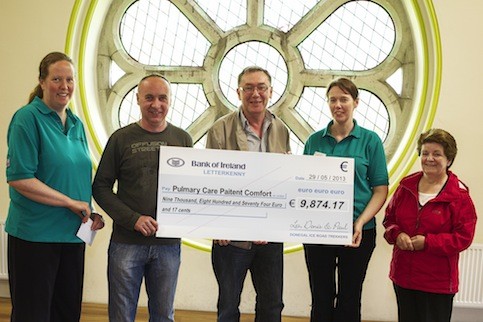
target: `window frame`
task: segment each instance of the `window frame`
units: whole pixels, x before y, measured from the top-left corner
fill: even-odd
[[[373,0],[386,9],[394,19],[396,30],[395,45],[390,55],[394,59],[383,63],[386,73],[370,70],[353,74],[359,87],[374,93],[385,103],[388,110],[391,124],[385,145],[392,188],[409,170],[417,158],[415,143],[418,135],[431,127],[438,102],[441,79],[441,45],[437,20],[431,0],[390,1],[386,0]],[[112,1],[91,1],[75,0],[67,34],[66,51],[77,62],[78,86],[72,104],[73,109],[86,122],[94,163],[98,161],[109,136],[115,129],[117,109],[127,89],[133,88],[146,72],[146,68],[120,50],[117,27],[124,12],[133,0]],[[214,46],[210,49],[205,65],[209,69],[186,67],[178,69],[154,67],[150,71],[161,72],[174,83],[188,83],[182,72],[190,71],[190,82],[202,83],[211,105],[196,122],[187,129],[196,141],[201,138],[214,121],[220,116],[230,111],[230,104],[215,92],[220,90],[210,77],[217,67],[220,57],[241,41],[264,40],[269,39],[268,43],[281,52],[280,33],[267,27],[255,33],[237,29],[237,38],[233,34],[227,37],[223,48]],[[313,131],[292,108],[296,103],[304,85],[325,87],[334,75],[319,75],[313,71],[303,71],[303,66],[295,63],[288,65],[288,72],[303,77],[303,81],[289,79],[292,95],[287,90],[278,102],[271,109],[282,118],[300,140],[304,141]],[[171,0],[191,20],[200,21],[209,39],[216,39],[224,32],[215,25],[202,21],[206,14],[200,10],[186,11],[179,5],[186,1]],[[330,10],[321,9],[320,1],[309,13],[311,18],[294,27],[288,34],[295,39],[303,37],[303,33],[297,34],[297,30],[315,24],[328,15]],[[401,66],[405,80],[400,97],[381,80],[389,76]],[[132,72],[119,80],[113,87],[109,88],[108,69],[113,58],[122,69]],[[248,13],[248,26],[260,24],[260,16],[263,12],[263,1],[259,2],[259,7],[254,6],[254,2],[249,0]],[[298,54],[290,49],[282,55],[289,61]],[[106,31],[118,37],[102,37],[102,22]],[[336,7],[349,0],[340,0],[330,4]],[[408,51],[414,51],[413,59],[407,59]],[[401,12],[406,14],[400,17]]]

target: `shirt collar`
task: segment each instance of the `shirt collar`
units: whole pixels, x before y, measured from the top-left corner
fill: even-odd
[[[352,136],[356,138],[360,138],[361,136],[361,128],[358,124],[356,120],[355,119],[353,120],[354,126],[349,135],[350,136]],[[326,128],[322,130],[324,131],[322,133],[324,138],[326,136],[331,136],[330,131],[329,133],[329,128],[333,125],[334,121],[332,119],[328,124]]]
[[[47,115],[54,113],[56,114],[56,112],[48,107],[42,100],[42,99],[37,96],[36,95],[32,103],[42,114]],[[67,117],[72,120],[73,123],[76,123],[76,119],[73,114],[70,108],[66,108]]]
[[[275,116],[270,110],[266,109],[265,112],[266,110],[264,121],[264,127],[265,127],[272,123],[272,122],[275,118]],[[249,125],[248,121],[243,112],[241,107],[239,107],[239,116],[242,123],[243,129],[247,130],[249,126]]]

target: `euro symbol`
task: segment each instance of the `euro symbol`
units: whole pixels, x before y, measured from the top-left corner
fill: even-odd
[[[341,163],[340,166],[340,167],[343,172],[347,172],[348,170],[348,163],[349,162],[345,161]]]
[[[292,208],[295,207],[294,202],[295,204],[295,200],[293,199],[292,198],[289,202],[289,204]]]

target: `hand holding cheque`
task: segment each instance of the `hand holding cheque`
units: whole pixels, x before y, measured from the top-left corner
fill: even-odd
[[[353,159],[318,156],[301,156],[271,153],[263,153],[221,150],[208,150],[162,146],[160,151],[157,220],[159,224],[157,237],[208,238],[238,240],[262,240],[284,242],[316,243],[346,245],[352,244],[353,187],[354,163]]]

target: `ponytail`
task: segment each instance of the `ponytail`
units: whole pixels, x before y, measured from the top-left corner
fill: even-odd
[[[37,95],[39,98],[43,98],[43,91],[39,83],[30,94],[29,97],[28,103],[31,103]]]

